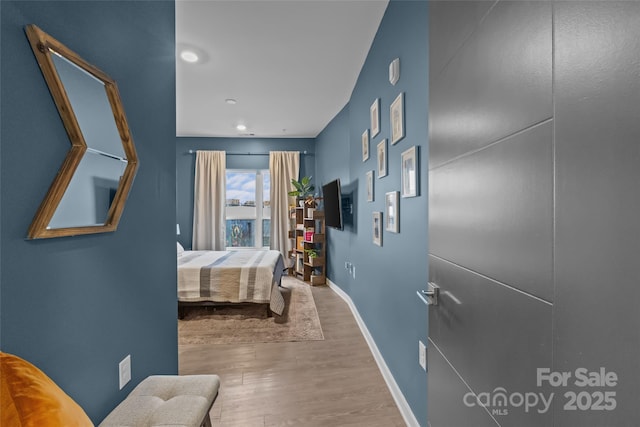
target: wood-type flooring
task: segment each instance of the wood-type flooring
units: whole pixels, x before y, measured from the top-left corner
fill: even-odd
[[[391,395],[363,336],[347,304],[327,286],[311,287],[325,338],[321,341],[213,345],[201,344],[179,346],[179,374],[218,374],[221,379],[220,393],[210,413],[213,427],[332,426],[402,427],[405,423]]]

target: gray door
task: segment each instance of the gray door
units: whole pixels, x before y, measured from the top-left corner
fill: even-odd
[[[635,427],[640,426],[640,185],[640,1],[617,2],[561,2],[554,5],[554,37],[555,65],[554,72],[556,185],[555,222],[554,367],[555,371],[573,373],[566,390],[558,387],[559,394],[554,416],[555,426],[581,427],[586,426]],[[616,376],[618,381],[579,387],[575,385],[577,370],[588,370],[590,378],[604,370],[609,378]]]
[[[430,88],[429,119],[430,136],[429,189],[430,281],[440,287],[439,305],[429,307],[428,371],[429,375],[428,413],[431,426],[547,426],[552,412],[540,402],[534,407],[507,405],[502,397],[517,392],[536,391],[536,366],[551,366],[552,259],[553,203],[552,154],[551,5],[547,2],[430,2]]]
[[[429,17],[430,59],[429,92],[429,281],[439,288],[438,304],[429,306],[428,384],[428,417],[431,427],[498,426],[640,426],[638,414],[640,362],[639,272],[636,267],[640,246],[640,98],[640,4],[632,2],[563,2],[513,1],[481,2],[431,1]],[[601,372],[601,368],[628,379],[588,385],[576,383],[578,374]],[[597,408],[593,403],[606,395],[605,407]]]

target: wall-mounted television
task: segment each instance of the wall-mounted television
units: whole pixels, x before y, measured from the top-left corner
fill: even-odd
[[[336,179],[322,186],[322,193],[324,206],[325,220],[325,224],[326,226],[339,229],[343,229],[342,208],[341,191],[340,180]]]

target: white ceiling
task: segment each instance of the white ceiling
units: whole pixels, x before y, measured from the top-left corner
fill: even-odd
[[[177,136],[198,136],[315,137],[347,103],[389,0],[291,0],[285,1],[263,0],[177,0],[176,5],[176,43],[178,54],[176,69]],[[179,59],[179,54],[186,47],[197,52],[201,58],[197,63],[189,64]],[[236,124],[245,124],[247,129],[241,132],[236,129]],[[238,101],[235,105],[226,104],[228,97]]]

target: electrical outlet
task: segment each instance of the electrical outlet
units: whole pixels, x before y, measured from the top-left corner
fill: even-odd
[[[131,356],[127,355],[119,364],[119,388],[122,389],[131,379]]]
[[[419,363],[422,368],[426,371],[426,348],[425,344],[421,341],[419,341]]]
[[[355,267],[352,263],[347,261],[346,263],[345,261],[345,269],[347,270],[348,274],[353,276],[355,279]]]

